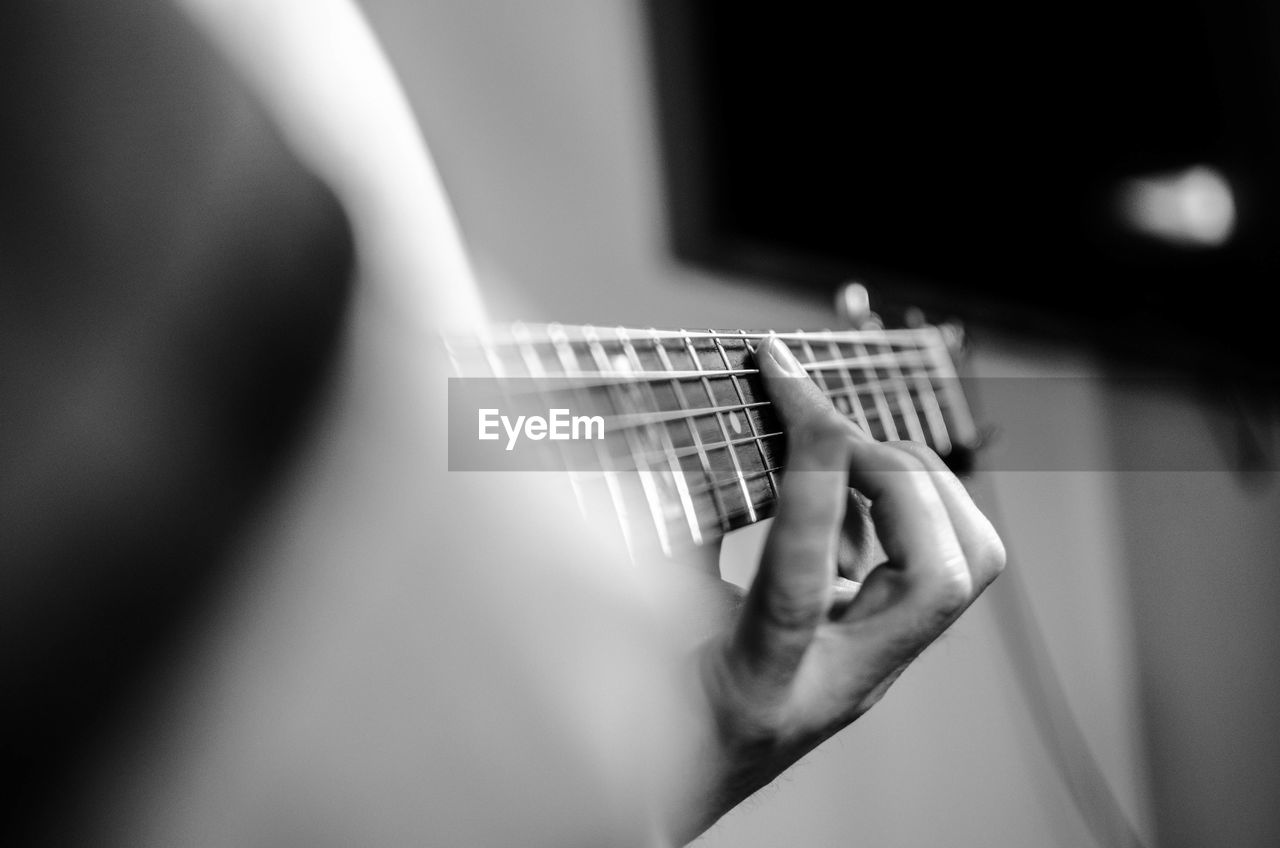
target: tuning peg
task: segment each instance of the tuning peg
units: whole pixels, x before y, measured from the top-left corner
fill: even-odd
[[[867,329],[883,326],[879,316],[871,310],[870,294],[866,286],[856,281],[848,281],[841,286],[836,295],[836,310],[840,320],[848,326],[855,329]]]
[[[955,320],[949,320],[938,325],[938,329],[945,344],[953,359],[961,359],[966,356],[968,349],[967,335],[963,324]]]

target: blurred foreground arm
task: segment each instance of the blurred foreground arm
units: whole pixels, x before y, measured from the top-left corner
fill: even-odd
[[[158,636],[182,618],[294,432],[333,343],[348,289],[350,243],[344,218],[329,192],[294,159],[253,97],[171,4],[154,0],[20,0],[0,7],[0,674],[5,682],[0,751],[31,792],[84,746],[88,725],[108,721],[115,700],[146,654],[164,646]]]
[[[1002,570],[1006,559],[1000,539],[959,482],[934,453],[915,444],[876,444],[836,411],[784,345],[775,340],[762,346],[757,357],[767,388],[788,430],[789,456],[777,514],[758,572],[734,627],[705,646],[700,657],[700,672],[712,729],[707,744],[707,795],[689,799],[684,811],[677,814],[676,835],[687,840],[875,704],[906,666],[953,622]],[[842,534],[856,540],[856,563],[838,563]],[[860,590],[837,589],[838,572],[864,578]],[[873,563],[872,528],[888,559]]]

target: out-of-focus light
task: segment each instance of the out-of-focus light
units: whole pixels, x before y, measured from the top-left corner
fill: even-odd
[[[1123,222],[1135,232],[1179,246],[1198,248],[1210,248],[1222,246],[1231,238],[1236,222],[1235,200],[1230,186],[1221,173],[1209,166],[1197,165],[1181,171],[1144,176],[1124,181],[1119,194],[1119,209]]]

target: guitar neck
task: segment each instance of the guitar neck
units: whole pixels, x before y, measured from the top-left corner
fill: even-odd
[[[602,414],[607,436],[594,450],[593,467],[569,466],[582,505],[608,503],[633,549],[655,544],[668,553],[688,544],[702,544],[773,514],[785,460],[785,435],[759,380],[753,349],[767,334],[746,332],[637,330],[519,324],[494,328],[482,338],[448,340],[455,373],[467,378],[495,378],[505,385],[530,381],[544,392],[572,391],[574,407]],[[975,430],[942,328],[930,326],[906,329],[778,333],[840,413],[879,440],[905,439],[926,444],[950,461],[961,462],[975,443]]]

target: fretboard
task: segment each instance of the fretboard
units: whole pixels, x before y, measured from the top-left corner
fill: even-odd
[[[589,470],[577,463],[570,472],[581,504],[588,506],[606,504],[633,549],[654,545],[670,553],[689,544],[701,544],[773,514],[786,461],[786,438],[763,390],[754,360],[754,346],[768,334],[739,331],[671,331],[519,324],[494,328],[482,338],[448,340],[456,375],[468,378],[496,378],[505,385],[557,385],[557,392],[572,391],[574,407],[603,415],[607,438],[592,447],[595,460]],[[778,333],[839,411],[878,440],[904,439],[924,443],[952,462],[964,457],[975,443],[975,430],[942,329],[927,326],[907,329]]]

